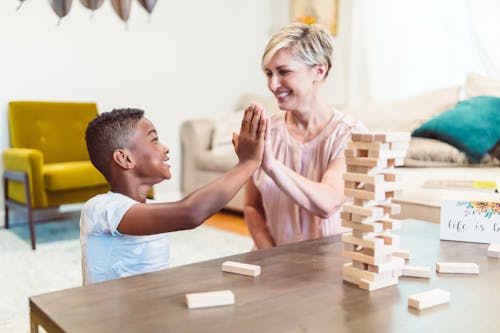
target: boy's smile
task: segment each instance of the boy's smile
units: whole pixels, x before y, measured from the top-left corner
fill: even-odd
[[[171,177],[170,167],[168,154],[169,148],[161,143],[159,140],[157,132],[151,121],[146,118],[142,118],[136,125],[136,129],[132,141],[131,151],[133,154],[135,161],[135,167],[134,169],[137,175],[148,182],[155,184],[165,179],[170,179]]]

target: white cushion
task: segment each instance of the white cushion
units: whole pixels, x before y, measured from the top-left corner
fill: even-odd
[[[211,150],[217,150],[221,149],[225,150],[232,147],[232,136],[233,132],[239,133],[244,112],[242,109],[233,113],[230,113],[223,116],[218,117],[214,119],[214,129],[212,133],[211,142]]]
[[[484,76],[474,73],[472,73],[467,76],[465,87],[465,94],[466,98],[470,98],[478,96],[493,96],[500,97],[500,81]]]
[[[372,103],[353,108],[345,109],[344,112],[360,120],[367,126],[370,131],[404,131],[411,132],[422,124],[430,119],[434,116],[454,106],[458,101],[459,86],[453,86],[448,88],[440,89],[401,99],[394,101],[379,103]]]

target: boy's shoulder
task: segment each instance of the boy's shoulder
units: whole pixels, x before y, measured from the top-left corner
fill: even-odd
[[[109,191],[108,192],[96,195],[90,199],[84,204],[83,208],[84,210],[92,208],[107,206],[111,204],[115,205],[119,203],[125,203],[129,205],[137,203],[136,201],[129,197],[125,195]]]

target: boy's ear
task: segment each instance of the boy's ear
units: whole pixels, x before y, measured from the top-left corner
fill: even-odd
[[[134,167],[135,163],[133,158],[132,155],[129,150],[125,149],[116,149],[113,153],[113,158],[114,162],[118,164],[120,166],[125,169],[130,169]]]

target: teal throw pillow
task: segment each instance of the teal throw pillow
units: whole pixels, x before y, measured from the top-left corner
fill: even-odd
[[[411,136],[435,139],[445,142],[464,152],[472,163],[479,163],[489,150],[493,148],[500,141],[500,98],[488,96],[479,96],[457,103],[453,108],[438,115],[414,130]]]

